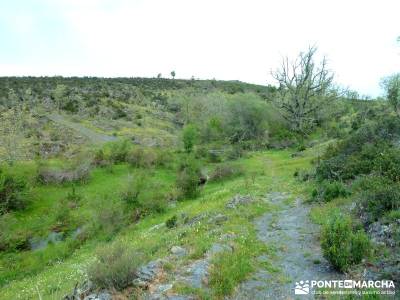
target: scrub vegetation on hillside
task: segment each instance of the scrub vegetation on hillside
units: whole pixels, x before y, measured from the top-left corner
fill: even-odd
[[[287,282],[285,275],[274,263],[274,257],[284,250],[260,239],[253,221],[265,213],[274,214],[279,210],[276,201],[289,205],[302,199],[301,205],[311,205],[310,219],[321,227],[317,236],[324,257],[336,271],[360,275],[367,268],[372,278],[391,279],[399,284],[400,214],[400,120],[398,114],[400,89],[399,76],[395,75],[384,80],[388,99],[363,100],[354,92],[344,92],[333,85],[333,77],[324,61],[315,60],[316,48],[310,48],[294,60],[284,59],[282,68],[273,73],[279,86],[260,86],[234,81],[166,79],[162,78],[116,78],[2,77],[0,83],[0,299],[60,299],[66,295],[71,299],[97,292],[111,293],[119,299],[132,299],[160,293],[191,296],[200,299],[222,299],[234,294],[240,285],[261,269],[273,274],[275,282]],[[201,281],[187,273],[203,274]],[[266,194],[278,195],[272,202]]]

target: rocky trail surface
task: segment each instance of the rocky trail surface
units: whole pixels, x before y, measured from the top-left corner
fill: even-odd
[[[272,247],[273,256],[264,255],[258,258],[261,261],[268,261],[272,262],[273,266],[270,271],[263,269],[259,269],[251,278],[240,285],[237,292],[232,298],[233,300],[250,299],[296,299],[294,291],[296,282],[311,280],[321,280],[338,279],[342,276],[334,271],[323,257],[320,249],[319,242],[316,237],[317,226],[308,219],[309,208],[299,197],[289,202],[290,194],[283,192],[272,192],[267,194],[266,200],[278,208],[275,211],[266,213],[255,221],[258,238],[265,243],[268,247]],[[302,299],[308,298],[312,299],[311,295],[307,296],[301,295]]]
[[[61,115],[53,113],[54,114],[50,114],[46,117],[52,121],[56,123],[71,129],[75,131],[79,134],[85,137],[95,144],[99,144],[117,140],[117,138],[113,136],[102,134],[88,128],[78,123],[67,120],[66,118]]]

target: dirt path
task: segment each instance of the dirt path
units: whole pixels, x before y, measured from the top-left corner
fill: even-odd
[[[311,280],[320,280],[338,279],[342,276],[334,271],[323,257],[321,251],[316,235],[318,227],[309,220],[309,206],[303,203],[300,197],[290,201],[290,193],[282,192],[271,192],[266,195],[266,201],[270,202],[276,209],[271,212],[266,213],[254,222],[257,230],[258,238],[274,250],[274,254],[269,256],[267,255],[257,258],[261,261],[272,262],[272,268],[264,269],[260,269],[254,274],[252,278],[240,285],[236,294],[232,299],[236,300],[247,299],[297,299],[294,292],[295,283],[300,281]],[[298,299],[312,299],[312,296],[308,296],[300,295]]]
[[[116,137],[103,134],[94,131],[78,123],[72,122],[68,120],[61,115],[57,114],[52,114],[48,115],[48,117],[51,121],[69,128],[75,131],[84,136],[94,143],[103,143],[107,142],[114,141],[117,139]]]

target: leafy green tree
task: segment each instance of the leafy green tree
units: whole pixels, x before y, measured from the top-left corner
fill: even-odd
[[[390,104],[396,113],[400,116],[400,73],[399,73],[388,77],[384,78],[382,84],[386,92],[387,98]]]
[[[173,79],[175,78],[176,72],[175,71],[171,71],[171,73],[170,73]]]
[[[201,171],[201,167],[196,159],[191,156],[187,156],[181,163],[179,167],[176,182],[177,187],[181,192],[182,197],[190,198],[194,198],[198,196],[200,191],[199,186],[201,175],[202,177]]]
[[[196,142],[198,136],[196,127],[193,125],[186,125],[183,130],[183,134],[182,138],[184,146],[185,151],[188,153],[192,152],[194,146]]]

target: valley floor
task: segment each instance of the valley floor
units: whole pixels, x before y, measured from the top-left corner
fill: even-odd
[[[317,239],[317,227],[309,221],[309,206],[302,201],[308,197],[311,188],[307,182],[299,182],[292,176],[296,170],[310,167],[310,162],[315,151],[309,150],[299,157],[292,157],[290,151],[277,151],[255,152],[237,162],[245,168],[245,175],[221,182],[207,184],[198,199],[178,202],[169,208],[166,214],[149,216],[121,231],[114,239],[128,243],[135,249],[149,254],[149,260],[156,261],[162,259],[163,270],[145,296],[150,298],[185,299],[199,298],[204,299],[221,299],[229,295],[233,299],[265,299],[294,298],[295,281],[314,279],[338,279],[339,275],[332,271],[322,256]],[[40,272],[29,277],[14,280],[1,288],[0,299],[60,299],[72,290],[76,283],[84,281],[86,268],[93,260],[93,251],[99,246],[99,242],[89,241],[70,257],[48,266]],[[178,226],[169,230],[165,225],[165,221],[175,215],[178,217]],[[234,201],[236,195],[250,201]],[[129,291],[124,291],[119,297],[125,297]]]

